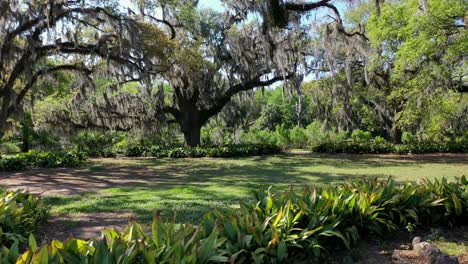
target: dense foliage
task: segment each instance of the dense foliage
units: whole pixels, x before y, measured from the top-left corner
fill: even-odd
[[[18,154],[13,157],[4,157],[0,159],[0,171],[16,171],[24,169],[27,167],[49,168],[64,167],[75,167],[83,164],[86,162],[87,158],[86,154],[78,151],[59,151],[55,152],[47,151],[28,151],[30,152],[22,153]]]
[[[140,157],[142,156],[163,158],[161,157],[177,158],[200,157],[221,157],[225,158],[234,157],[255,156],[260,155],[276,154],[281,152],[281,148],[274,144],[262,143],[264,144],[229,144],[218,146],[208,146],[186,147],[182,146],[176,147],[170,147],[155,145],[157,146],[148,146],[136,145],[128,147],[125,154],[130,157]]]
[[[463,224],[468,216],[468,180],[464,177],[454,182],[449,182],[445,179],[400,185],[389,179],[385,181],[369,180],[361,180],[325,187],[306,187],[301,191],[291,190],[276,194],[264,189],[254,192],[253,201],[241,203],[240,208],[227,214],[216,212],[207,214],[198,227],[187,224],[181,226],[163,222],[158,216],[153,221],[150,235],[138,224],[133,222],[121,233],[110,229],[103,231],[103,238],[95,241],[72,239],[62,242],[55,240],[49,244],[38,248],[34,239],[30,239],[29,249],[19,258],[17,243],[10,248],[4,246],[0,254],[1,263],[56,263],[64,261],[68,263],[162,263],[198,263],[221,262],[250,263],[273,263],[310,260],[318,260],[325,253],[341,247],[352,247],[360,238],[370,234],[383,235],[398,229],[404,229],[408,224],[420,226]]]
[[[315,152],[334,153],[374,154],[395,153],[402,154],[407,154],[412,153],[412,154],[435,153],[468,153],[468,140],[450,141],[417,141],[404,144],[393,144],[381,139],[372,139],[367,141],[344,140],[332,141],[334,140],[324,141],[312,146],[311,150]]]
[[[121,133],[114,133],[110,131],[101,133],[94,131],[82,131],[75,136],[72,141],[79,152],[85,153],[89,156],[94,157],[113,157],[119,152],[123,151],[123,146],[125,138],[126,140],[125,134]]]
[[[18,242],[25,242],[28,236],[36,231],[37,226],[46,220],[48,216],[49,209],[45,204],[43,200],[29,193],[20,191],[10,191],[0,190],[0,244],[5,246],[14,243],[18,246]]]

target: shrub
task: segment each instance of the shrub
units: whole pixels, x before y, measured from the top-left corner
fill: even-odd
[[[5,158],[1,158],[0,156],[0,171],[18,171],[23,170],[27,167],[26,163],[23,159],[15,157]]]
[[[15,157],[9,157],[0,159],[0,171],[17,171],[25,169],[27,167],[39,167],[43,168],[66,167],[75,167],[81,165],[86,162],[87,158],[86,154],[81,152],[76,151],[60,152],[54,152],[44,151],[40,152],[34,151],[28,151],[30,152],[17,154]]]
[[[34,151],[30,151],[26,153],[17,154],[16,157],[25,161],[28,166],[35,167],[45,168],[66,167],[75,167],[80,165],[84,163],[87,159],[86,154],[78,151],[58,152],[52,152],[46,151],[38,152]]]
[[[76,135],[72,141],[75,145],[78,151],[87,153],[87,155],[96,157],[100,156],[105,157],[115,157],[119,149],[120,144],[118,144],[126,139],[125,134],[116,132],[109,131],[103,132],[88,131],[84,131]]]
[[[10,142],[0,143],[0,153],[5,153],[9,154],[13,153],[17,153],[21,151],[19,147],[15,144]]]
[[[117,260],[121,263],[198,263],[219,262],[242,263],[296,263],[318,261],[324,252],[329,252],[338,247],[351,247],[362,237],[368,234],[377,234],[384,235],[397,229],[404,229],[409,222],[422,226],[465,223],[468,216],[468,182],[464,176],[455,182],[441,181],[424,181],[399,185],[391,179],[381,181],[364,179],[321,188],[308,186],[301,191],[290,190],[277,194],[265,189],[261,189],[253,193],[253,200],[249,202],[241,202],[239,209],[224,214],[219,212],[208,212],[198,226],[187,224],[179,226],[172,223],[165,223],[156,216],[151,227],[151,234],[147,234],[139,224],[133,222],[121,233],[114,230],[104,230],[102,239],[88,242],[77,239],[70,239],[64,242],[56,241],[37,249],[35,239],[31,239],[30,248],[21,257],[22,263],[29,263],[33,258],[45,259],[44,263],[69,263],[77,260],[81,263],[103,263],[110,259]],[[18,250],[14,246],[9,249],[5,246],[0,253],[1,263],[14,263],[19,257]]]
[[[125,155],[129,157],[140,157],[145,155],[143,155],[147,150],[148,152],[149,148],[145,146],[137,145],[130,145],[132,146],[127,146],[127,148],[125,152]]]
[[[427,153],[468,153],[468,140],[462,140],[440,141],[413,141],[409,143],[403,145],[399,145],[395,148],[397,153],[412,153],[416,154]]]
[[[0,190],[0,244],[4,245],[13,243],[15,241],[24,242],[26,237],[31,233],[34,232],[39,224],[46,220],[48,216],[49,208],[44,203],[42,199],[36,197],[29,193],[20,191],[10,191]],[[4,263],[1,260],[0,263]]]
[[[186,158],[190,157],[194,158],[201,157],[234,157],[251,156],[273,154],[281,153],[281,149],[277,145],[263,144],[227,144],[220,146],[202,146],[194,147],[178,146],[174,147],[154,146],[144,146],[138,145],[129,147],[126,152],[126,155],[130,157],[143,157],[141,156],[163,158],[161,157],[178,158]]]
[[[232,144],[235,136],[234,129],[226,127],[225,125],[215,120],[214,120],[201,128],[201,141],[203,145],[219,145]]]
[[[380,138],[376,140],[363,141],[345,140],[338,140],[336,141],[332,140],[324,141],[312,146],[312,151],[316,152],[335,153],[343,153],[366,154],[375,154],[390,153],[394,151],[392,144]]]
[[[416,137],[410,133],[406,132],[403,132],[402,137],[402,143],[405,144],[406,144],[417,141]]]
[[[356,142],[364,142],[372,140],[372,136],[370,132],[369,131],[365,131],[358,129],[356,130],[354,130],[351,135],[351,139]]]
[[[412,141],[408,143],[396,145],[388,142],[384,139],[380,137],[376,137],[375,139],[367,140],[325,140],[316,144],[311,146],[312,151],[316,152],[333,153],[343,153],[366,154],[396,153],[403,154],[412,153],[416,154],[429,153],[468,153],[468,140],[437,141]]]
[[[240,138],[239,140],[241,144],[263,144],[276,145],[277,143],[277,139],[274,133],[268,130],[262,130],[254,128],[253,128],[246,132],[241,133]]]
[[[306,127],[306,131],[308,140],[308,145],[311,146],[315,146],[325,141],[338,141],[345,140],[347,136],[347,133],[343,131],[339,132],[334,129],[324,130],[321,123],[317,121],[315,121]]]
[[[306,148],[308,147],[308,143],[307,130],[301,127],[297,127],[297,126],[290,130],[290,138],[291,142],[290,147],[293,148]]]

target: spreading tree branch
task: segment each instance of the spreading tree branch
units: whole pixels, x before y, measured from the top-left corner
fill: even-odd
[[[82,66],[83,65],[69,64],[63,64],[65,65],[60,65],[39,70],[31,77],[29,81],[21,90],[18,94],[16,98],[16,101],[14,105],[10,106],[9,110],[9,114],[11,114],[15,109],[21,105],[21,103],[25,96],[30,90],[41,76],[42,76],[56,72],[65,70],[68,71],[77,71],[82,72],[88,75],[92,73],[92,70]]]
[[[257,76],[257,77],[245,82],[240,83],[232,86],[223,94],[223,96],[216,100],[216,101],[212,107],[203,110],[202,113],[203,118],[207,120],[221,111],[224,106],[230,101],[232,97],[242,91],[246,91],[251,90],[257,87],[262,87],[271,85],[277,82],[282,80],[286,80],[291,78],[295,75],[290,73],[284,76],[276,76],[272,78],[265,81],[260,80],[261,76]]]

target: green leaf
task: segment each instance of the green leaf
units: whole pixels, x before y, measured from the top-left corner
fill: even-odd
[[[34,255],[31,261],[31,264],[48,264],[48,248],[46,244],[45,246],[41,247]]]
[[[276,216],[276,217],[272,225],[275,227],[278,225],[281,220],[281,219],[283,216],[283,207],[280,207],[280,209]]]
[[[11,247],[10,248],[8,254],[8,258],[9,262],[14,263],[18,258],[19,254],[18,245],[19,243],[16,239],[15,241]]]
[[[36,252],[37,248],[37,243],[35,238],[33,234],[31,233],[29,236],[29,240],[28,238],[29,243],[29,247],[32,252]]]
[[[461,202],[457,195],[455,193],[451,193],[452,199],[453,200],[456,214],[459,216],[462,214],[462,207]]]
[[[465,175],[463,175],[460,180],[460,182],[464,185],[468,185],[468,181]]]
[[[287,257],[288,253],[287,247],[285,242],[284,241],[280,241],[278,245],[277,252],[277,256],[280,261]]]

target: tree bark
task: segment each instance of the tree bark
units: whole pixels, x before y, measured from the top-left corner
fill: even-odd
[[[190,128],[191,129],[185,130],[183,131],[184,135],[185,142],[187,146],[194,147],[199,146],[201,143],[201,126],[199,125],[195,125]]]
[[[4,137],[7,131],[7,120],[8,120],[7,116],[3,116],[1,112],[0,115],[0,140]]]
[[[402,131],[399,127],[395,126],[393,126],[391,130],[391,139],[392,143],[397,144],[401,144],[402,142],[402,136],[403,132]]]
[[[30,149],[29,135],[23,135],[22,139],[21,152],[23,152],[24,153],[29,151]]]
[[[201,127],[206,123],[202,119],[202,114],[195,105],[185,105],[184,110],[185,111],[178,116],[178,121],[181,127],[182,132],[183,132],[186,145],[192,147],[199,146],[201,142]]]

